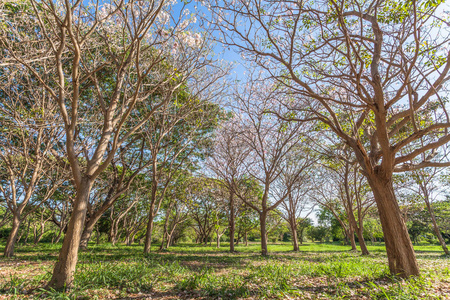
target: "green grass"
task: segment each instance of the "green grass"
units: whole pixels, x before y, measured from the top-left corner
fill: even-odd
[[[439,246],[423,245],[415,246],[422,273],[419,277],[405,280],[389,275],[384,247],[381,243],[369,247],[370,256],[365,256],[349,251],[349,247],[338,244],[330,244],[306,243],[300,247],[300,252],[294,253],[290,244],[282,243],[269,246],[270,255],[264,258],[259,255],[260,248],[258,244],[236,247],[237,253],[231,254],[227,252],[228,245],[224,243],[220,249],[214,247],[185,244],[172,247],[170,251],[158,253],[156,244],[151,254],[144,256],[142,246],[135,245],[131,246],[103,244],[99,245],[89,245],[89,250],[80,252],[79,262],[75,276],[75,288],[65,293],[58,291],[46,291],[41,289],[50,277],[53,264],[56,260],[60,245],[43,244],[38,246],[19,246],[14,259],[0,259],[0,294],[12,299],[34,298],[61,299],[116,299],[145,297],[175,299],[247,299],[281,299],[288,298],[311,299],[410,299],[445,299],[450,291],[450,259],[442,255]]]

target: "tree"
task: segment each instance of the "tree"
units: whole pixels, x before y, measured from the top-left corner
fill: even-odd
[[[37,89],[38,81],[32,73],[27,71],[19,72],[12,68],[0,68],[0,96],[2,100],[0,107],[0,118],[2,125],[0,132],[0,138],[2,142],[0,146],[0,194],[6,203],[7,208],[12,214],[12,228],[5,245],[4,256],[9,257],[14,256],[14,247],[21,223],[26,217],[51,197],[56,190],[66,179],[66,172],[52,156],[52,151],[57,151],[62,137],[63,129],[58,123],[58,116],[55,104],[50,101],[50,95],[45,91]],[[25,211],[33,203],[33,209]]]
[[[135,132],[152,117],[157,110],[172,98],[170,93],[190,79],[202,80],[198,70],[206,71],[210,65],[209,51],[201,34],[195,34],[188,28],[189,22],[183,22],[183,13],[178,19],[170,18],[172,3],[161,1],[140,1],[128,0],[116,2],[112,4],[86,1],[72,1],[60,2],[31,0],[23,6],[26,12],[20,8],[9,18],[7,26],[1,26],[0,39],[4,57],[4,65],[24,68],[34,75],[40,87],[48,93],[52,103],[56,104],[65,133],[66,156],[71,168],[76,195],[62,248],[51,279],[48,285],[54,288],[70,287],[72,284],[90,191],[97,177],[107,169],[116,154],[117,149]],[[140,106],[150,107],[143,116],[137,112]],[[107,74],[111,74],[108,81],[102,80]],[[90,116],[88,120],[82,120],[82,116]]]
[[[242,180],[245,180],[245,172],[246,168],[244,163],[250,150],[245,144],[241,143],[240,135],[242,134],[238,119],[234,116],[222,124],[216,133],[214,141],[213,152],[211,156],[207,161],[207,166],[216,176],[219,183],[224,186],[228,193],[228,197],[223,198],[227,200],[229,222],[230,252],[235,252],[234,248],[236,217],[239,213],[239,208],[242,206],[236,195],[237,189],[242,188]]]
[[[261,194],[251,200],[241,193],[237,194],[240,199],[259,214],[260,220],[261,246],[261,252],[263,256],[267,255],[267,235],[266,220],[269,212],[274,210],[289,196],[289,190],[301,175],[303,169],[298,169],[292,176],[291,180],[287,182],[286,189],[281,195],[274,192],[273,183],[280,177],[287,162],[290,151],[298,146],[302,137],[301,133],[304,128],[301,123],[285,122],[273,116],[266,114],[266,110],[274,108],[273,104],[278,97],[282,97],[272,85],[257,80],[249,77],[249,81],[242,91],[236,91],[235,98],[237,115],[240,115],[241,137],[242,143],[249,148],[248,155],[245,162],[247,175],[259,184],[262,190]]]
[[[400,2],[368,1],[364,2],[339,0],[312,2],[230,1],[216,1],[212,7],[217,17],[216,23],[223,42],[235,48],[265,71],[267,75],[280,83],[280,87],[286,90],[292,97],[283,103],[291,110],[289,114],[278,115],[282,120],[303,121],[319,121],[351,148],[372,190],[379,212],[384,234],[390,271],[405,277],[420,274],[406,226],[401,216],[392,181],[393,173],[429,167],[449,166],[450,162],[436,162],[433,158],[439,156],[439,148],[450,141],[447,129],[450,125],[445,101],[450,71],[450,51],[447,46],[450,41],[449,32],[440,30],[450,24],[436,14],[441,2],[420,1]],[[409,163],[414,158],[424,153],[425,160]],[[426,114],[433,107],[434,114]],[[421,122],[426,116],[430,122]]]
[[[298,230],[299,222],[302,222],[302,214],[305,219],[314,209],[314,204],[310,203],[309,198],[307,195],[310,190],[311,186],[307,185],[310,180],[310,173],[314,171],[312,168],[315,161],[307,147],[304,143],[301,149],[293,149],[289,155],[281,174],[277,181],[275,183],[275,193],[281,198],[284,191],[288,190],[288,195],[285,200],[281,204],[280,212],[283,219],[288,223],[292,238],[294,251],[299,251]],[[291,181],[295,179],[295,183]]]
[[[432,170],[426,169],[416,170],[414,176],[419,186],[421,191],[421,195],[425,203],[433,225],[433,229],[442,247],[445,254],[448,255],[450,254],[444,239],[441,234],[440,229],[437,223],[435,214],[432,205],[433,197],[432,193],[434,188],[432,180],[435,176],[438,171],[436,168],[430,169]]]
[[[182,168],[192,169],[202,160],[207,152],[211,142],[211,134],[221,119],[221,109],[210,101],[216,94],[216,90],[212,90],[209,94],[192,93],[187,89],[183,89],[174,95],[173,101],[165,104],[160,112],[155,114],[141,130],[145,141],[146,156],[149,162],[150,167],[147,172],[151,180],[148,220],[144,249],[144,253],[149,253],[151,248],[152,235],[154,218],[157,216],[166,192],[175,174],[179,174]],[[210,80],[208,84],[214,84]]]
[[[181,225],[187,221],[189,217],[189,209],[187,195],[186,191],[189,189],[190,177],[187,173],[180,176],[176,176],[176,180],[172,184],[167,196],[168,200],[163,208],[165,211],[165,215],[163,229],[163,236],[159,250],[168,249],[173,244],[176,231],[179,227]]]

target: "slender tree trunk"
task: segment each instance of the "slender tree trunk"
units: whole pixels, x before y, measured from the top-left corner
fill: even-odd
[[[244,235],[245,245],[246,246],[248,246],[248,237],[247,230]]]
[[[87,210],[87,205],[92,184],[88,178],[82,178],[80,186],[74,204],[73,210],[64,239],[61,251],[60,252],[58,260],[54,267],[53,274],[48,286],[57,289],[61,289],[65,287],[72,287],[74,275],[78,257],[78,253],[83,227],[85,223],[86,212]]]
[[[100,241],[100,236],[99,227],[97,223],[96,230],[96,244],[99,245]]]
[[[86,249],[88,245],[88,243],[91,237],[96,224],[100,218],[101,218],[102,214],[94,214],[85,225],[84,228],[81,238],[80,244],[80,248],[82,249]]]
[[[382,178],[380,174],[372,176],[368,176],[368,181],[372,189],[378,209],[383,230],[390,272],[403,277],[407,277],[415,275],[419,275],[419,270],[414,251],[406,226],[402,217],[400,209],[394,192],[392,178]]]
[[[293,240],[293,251],[297,252],[299,251],[299,247],[297,231],[297,225],[295,221],[295,218],[292,218],[290,224],[291,232]]]
[[[429,201],[427,199],[426,201],[426,205],[431,217],[432,222],[434,230],[439,241],[442,247],[445,254],[448,255],[449,255],[449,251],[445,242],[440,232],[439,227],[437,224],[437,223],[433,210]]]
[[[34,243],[36,246],[42,238],[45,230],[45,223],[43,222],[39,225],[41,225],[41,230],[38,235],[37,235],[35,240]]]
[[[150,210],[149,217],[145,239],[144,252],[146,254],[150,253],[151,249],[152,236],[153,224],[154,217],[153,214],[153,205]]]
[[[30,218],[27,223],[28,223],[27,226],[26,234],[25,237],[24,244],[27,244],[28,240],[29,233],[30,229],[31,222]]]
[[[4,257],[12,257],[14,254],[14,249],[17,236],[21,222],[20,217],[20,212],[16,212],[13,216],[12,229],[9,235],[5,246],[4,253]]]
[[[260,224],[261,242],[261,252],[262,256],[267,256],[268,254],[267,245],[267,241],[266,222],[267,213],[266,211],[262,211],[260,214]]]
[[[354,251],[358,251],[357,250],[355,239],[354,229],[350,227],[347,231],[347,235],[350,242],[352,249],[350,250]]]
[[[56,244],[59,243],[60,240],[62,235],[63,229],[63,227],[61,227],[58,232],[58,234],[56,238],[54,243]]]
[[[363,227],[361,226],[357,228],[357,232],[359,243],[361,249],[362,255],[368,255],[370,254],[368,250],[364,239],[363,232]]]
[[[218,233],[217,236],[217,243],[216,248],[220,248],[220,239],[221,237]]]
[[[229,200],[230,206],[230,214],[229,227],[230,233],[229,231],[230,239],[230,252],[235,252],[234,246],[235,226],[235,219],[234,200],[234,196],[233,192],[230,192],[230,202]]]
[[[168,224],[169,216],[171,209],[171,205],[169,205],[169,206],[166,210],[165,219],[163,228],[163,232],[161,244],[159,249],[160,251],[164,249],[165,247],[165,239],[167,238],[168,232]]]
[[[304,228],[303,226],[302,229],[300,231],[300,238],[299,239],[301,245],[303,242]]]

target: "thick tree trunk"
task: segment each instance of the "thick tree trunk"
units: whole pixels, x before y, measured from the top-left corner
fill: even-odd
[[[217,234],[217,241],[216,248],[220,248],[220,240],[221,236]]]
[[[88,200],[92,184],[89,179],[83,177],[75,200],[73,210],[64,239],[61,251],[60,252],[58,260],[54,267],[53,274],[48,286],[57,289],[61,289],[66,287],[70,288],[72,285],[78,256],[78,252],[83,228],[85,221]]]
[[[149,214],[149,219],[148,221],[146,234],[145,238],[144,253],[146,254],[150,253],[151,249],[152,236],[153,224],[154,217],[153,214],[153,207],[152,207]]]
[[[262,256],[267,256],[268,254],[267,245],[267,241],[266,222],[267,213],[268,212],[264,211],[260,213],[260,224],[261,242],[261,252]]]
[[[368,255],[370,254],[366,246],[363,234],[363,229],[361,225],[356,231],[357,231],[358,238],[360,247],[361,249],[362,255]]]
[[[16,212],[13,216],[12,229],[9,235],[5,246],[4,253],[4,257],[12,257],[14,254],[14,249],[17,236],[21,222],[20,217],[20,212]]]
[[[382,226],[388,259],[390,272],[397,275],[404,277],[419,275],[419,270],[414,251],[406,226],[402,217],[400,209],[394,192],[392,178],[382,178],[381,175],[368,176],[368,181],[372,189],[379,213]]]

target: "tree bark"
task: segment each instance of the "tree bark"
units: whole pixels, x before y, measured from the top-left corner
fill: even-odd
[[[357,251],[356,243],[355,240],[354,229],[350,227],[347,231],[348,232],[346,232],[352,248],[351,250],[353,251]]]
[[[62,248],[60,252],[58,260],[54,267],[53,274],[48,286],[57,289],[61,289],[66,287],[70,288],[72,285],[78,256],[78,252],[83,228],[85,220],[90,191],[93,183],[88,178],[84,177],[81,181],[80,185],[74,205],[73,210],[63,242]]]
[[[13,216],[12,229],[9,235],[5,246],[4,253],[4,257],[12,257],[14,254],[14,249],[17,236],[21,222],[20,217],[20,212],[16,212]]]
[[[261,242],[261,252],[262,256],[266,256],[268,255],[267,244],[266,222],[267,213],[266,211],[262,211],[260,214],[260,224]]]
[[[94,215],[90,217],[89,221],[85,224],[83,232],[81,237],[80,246],[81,249],[86,249],[89,241],[92,236],[92,233],[97,222],[101,217],[103,213],[103,212],[100,214],[94,214]]]
[[[404,277],[419,275],[419,270],[414,251],[406,226],[402,217],[398,203],[394,192],[392,178],[385,178],[380,174],[376,174],[367,177],[369,183],[372,189],[377,206],[384,235],[390,273]]]
[[[297,225],[294,218],[293,219],[293,220],[291,219],[290,225],[292,237],[293,239],[293,251],[298,252],[299,250],[299,245],[297,231]]]
[[[356,230],[357,232],[359,243],[361,249],[362,255],[368,255],[370,254],[365,243],[364,237],[363,234],[363,227],[361,226]]]
[[[153,213],[153,206],[150,210],[149,217],[145,239],[144,252],[146,254],[150,253],[151,249],[152,238],[153,222],[154,218]]]

